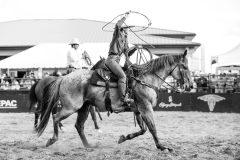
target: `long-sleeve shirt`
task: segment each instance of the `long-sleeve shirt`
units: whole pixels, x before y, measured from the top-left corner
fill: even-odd
[[[126,17],[123,17],[123,18],[119,20],[116,24],[115,29],[114,31],[112,40],[110,44],[109,55],[116,55],[120,56],[124,53],[125,54],[129,47],[128,48],[128,43],[127,38],[122,31],[120,31],[122,25],[126,19]]]
[[[84,58],[83,54],[84,52],[84,50],[79,48],[82,46],[80,46],[77,50],[72,48],[68,51],[67,56],[67,66],[69,67],[78,68],[85,67],[89,67],[89,66]]]

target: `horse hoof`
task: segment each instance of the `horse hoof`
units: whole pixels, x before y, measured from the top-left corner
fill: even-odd
[[[173,152],[173,149],[169,148],[167,148],[169,152]]]
[[[163,153],[170,153],[174,150],[173,149],[167,148],[163,150]]]
[[[51,145],[57,141],[56,139],[51,139],[53,138],[49,139],[46,145],[46,147],[47,147]]]
[[[88,149],[92,149],[100,147],[99,146],[99,144],[91,145],[88,144],[88,145],[83,146]]]
[[[156,147],[162,151],[167,152],[172,152],[174,150],[160,145],[156,145],[158,146]]]
[[[118,145],[119,144],[125,141],[126,139],[124,135],[121,135],[118,141]]]

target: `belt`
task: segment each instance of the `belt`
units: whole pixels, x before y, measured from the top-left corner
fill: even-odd
[[[110,51],[109,56],[118,56],[118,54],[113,52],[111,52]]]

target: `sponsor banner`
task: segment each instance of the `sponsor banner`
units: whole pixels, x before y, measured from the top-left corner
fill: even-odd
[[[11,109],[12,108],[13,109],[17,108],[17,100],[4,100],[0,99],[0,109],[4,109],[8,108]]]
[[[240,113],[240,93],[235,93],[233,94],[232,95],[232,112]]]
[[[232,112],[232,94],[207,94],[196,93],[192,94],[192,107],[193,111],[211,112]]]
[[[181,94],[175,93],[171,94],[165,93],[160,93],[159,95],[158,102],[156,107],[154,107],[154,110],[158,111],[191,111],[191,94]]]
[[[165,93],[160,93],[158,99],[157,104],[154,108],[155,111],[191,111],[214,112],[231,112],[240,113],[240,93],[229,94],[223,93],[225,94],[221,94],[187,93],[175,93],[171,94]],[[0,112],[28,112],[29,102],[29,91],[0,91]]]
[[[156,111],[191,111],[212,112],[231,112],[240,113],[240,93],[229,94],[225,93],[221,94],[217,94],[197,93],[178,93],[172,94],[164,93],[160,93],[157,105],[154,109]]]
[[[29,91],[0,91],[0,112],[28,112],[29,103],[28,96]]]

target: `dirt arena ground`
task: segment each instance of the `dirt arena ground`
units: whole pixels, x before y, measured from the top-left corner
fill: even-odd
[[[240,114],[228,113],[211,113],[189,112],[155,112],[155,120],[160,140],[163,144],[174,149],[171,153],[156,149],[151,135],[148,130],[144,135],[118,145],[117,142],[120,135],[140,130],[134,126],[133,116],[132,113],[113,114],[108,118],[106,113],[102,113],[103,121],[99,121],[102,133],[97,132],[94,127],[90,116],[87,121],[85,127],[86,136],[91,144],[97,144],[99,148],[89,149],[84,148],[78,135],[74,127],[76,115],[73,115],[63,122],[67,131],[60,133],[59,141],[46,149],[45,145],[47,141],[52,135],[53,129],[51,120],[43,135],[39,139],[33,131],[33,123],[34,115],[26,113],[0,113],[0,160],[50,160],[73,160],[77,159],[88,160],[120,160],[130,160],[139,159],[160,160],[164,159],[171,160],[221,160],[240,160]]]

